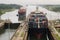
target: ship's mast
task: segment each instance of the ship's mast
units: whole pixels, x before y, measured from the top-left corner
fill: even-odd
[[[38,5],[36,8],[36,11],[38,11]]]

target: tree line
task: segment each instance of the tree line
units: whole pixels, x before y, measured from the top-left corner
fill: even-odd
[[[46,5],[42,6],[49,10],[51,11],[60,12],[60,5]]]
[[[21,5],[11,4],[0,4],[0,9],[10,9],[14,8],[17,9],[21,7]]]

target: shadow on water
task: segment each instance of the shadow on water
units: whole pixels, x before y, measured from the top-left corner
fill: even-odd
[[[20,24],[21,23],[5,23],[5,27],[3,28],[8,29],[17,29]]]
[[[10,23],[5,23],[4,28],[0,28],[0,35],[4,34],[6,31],[6,29],[10,29],[10,31],[15,30],[17,29],[20,24],[21,23],[12,23],[8,24]]]
[[[0,29],[0,35],[4,33],[5,33],[5,29]]]

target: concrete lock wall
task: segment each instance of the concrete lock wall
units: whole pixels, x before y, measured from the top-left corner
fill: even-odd
[[[8,29],[17,29],[20,24],[21,23],[5,23],[5,27],[3,28]]]

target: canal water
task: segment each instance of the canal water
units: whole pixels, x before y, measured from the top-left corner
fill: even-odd
[[[5,29],[5,31],[1,34],[0,35],[0,40],[10,40],[13,35],[14,34],[16,30],[14,29]]]
[[[5,14],[1,15],[1,19],[6,20],[11,19],[9,20],[13,23],[19,23],[18,18],[17,14],[18,16],[18,9],[17,9],[11,12],[6,12]],[[56,12],[50,11],[45,8],[41,7],[39,7],[39,10],[44,13],[48,13],[46,15],[48,19],[49,20],[53,20],[60,19],[60,12]],[[31,12],[36,10],[36,6],[29,6],[27,7],[26,18]]]
[[[5,14],[1,15],[1,19],[6,20],[11,19],[9,20],[13,23],[18,23],[18,18],[17,13],[18,15],[18,8],[17,10],[10,12],[6,12]],[[0,40],[10,40],[11,36],[12,37],[16,30],[14,29],[5,29],[5,31],[1,34],[0,35]],[[47,17],[49,20],[58,19],[58,16],[60,19],[60,16],[57,15],[60,15],[59,13],[53,12],[41,7],[39,8],[40,10],[41,11],[45,13],[47,13]],[[31,12],[32,9],[32,11],[35,10],[36,7],[32,7],[34,6],[30,7],[30,5],[27,9],[27,11],[28,9],[27,14]],[[33,10],[33,8],[34,8],[34,9]]]
[[[11,23],[9,24],[11,25],[7,25],[10,23],[6,23],[5,22],[4,29],[1,29],[0,32],[0,40],[10,40],[12,36],[13,36],[16,31],[16,30],[20,24],[21,23]]]

